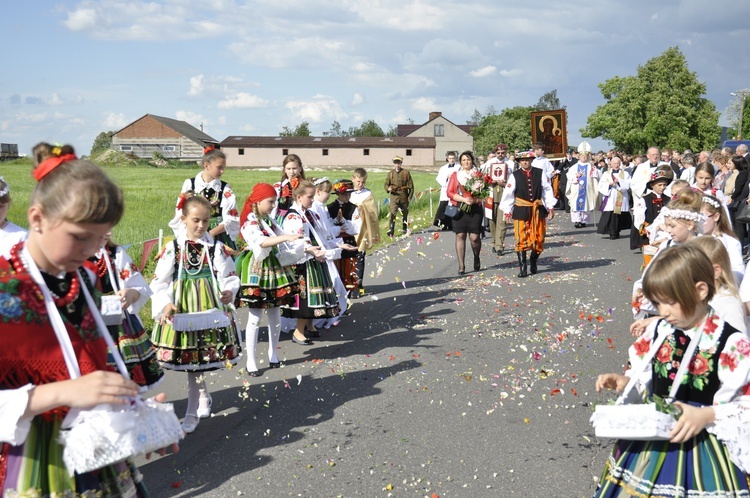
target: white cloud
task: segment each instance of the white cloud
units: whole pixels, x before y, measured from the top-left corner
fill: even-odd
[[[102,124],[105,129],[112,131],[120,130],[134,120],[127,117],[121,113],[117,113],[111,112],[106,115],[104,120]]]
[[[213,12],[208,5],[202,7],[197,4],[178,0],[166,0],[162,3],[139,0],[124,1],[120,0],[84,0],[74,9],[67,12],[67,17],[62,24],[72,31],[85,33],[97,39],[112,40],[152,41],[169,40],[187,40],[219,36],[225,32],[220,12]],[[233,9],[236,14],[246,8],[226,3],[225,8],[230,13]]]
[[[335,99],[321,95],[316,95],[312,101],[291,101],[286,103],[285,107],[291,111],[296,120],[308,121],[314,123],[318,123],[328,119],[340,121],[346,118],[347,115]]]
[[[190,78],[190,88],[188,92],[188,96],[197,96],[202,94],[204,90],[204,74],[199,74]]]
[[[47,101],[47,104],[51,106],[57,106],[61,105],[65,102],[64,101],[60,96],[59,94],[55,93],[53,93],[51,98]]]
[[[94,9],[81,8],[68,14],[68,19],[62,23],[72,31],[82,31],[95,28],[97,24],[97,15]]]
[[[475,70],[469,72],[470,76],[477,78],[480,78],[496,74],[497,70],[496,66],[489,65],[482,68]]]
[[[421,97],[414,100],[412,104],[412,108],[416,110],[424,113],[428,113],[435,110],[436,108],[435,98]]]
[[[244,92],[240,92],[226,99],[219,102],[217,106],[220,109],[231,109],[236,108],[240,109],[261,108],[268,106],[269,102],[261,97]]]
[[[360,93],[355,93],[352,99],[351,104],[352,106],[356,106],[361,104],[364,102],[364,98],[362,94]]]

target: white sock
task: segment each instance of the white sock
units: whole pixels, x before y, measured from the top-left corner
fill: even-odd
[[[246,365],[247,372],[257,371],[258,370],[255,359],[255,354],[258,337],[258,333],[259,325],[263,310],[252,308],[249,310],[248,321],[246,329],[246,352],[247,356]]]
[[[203,376],[203,372],[188,372],[188,400],[186,412],[186,416],[191,415],[196,416],[198,405],[199,404],[200,390],[206,391],[205,381],[198,383],[198,378]]]
[[[281,323],[280,308],[270,308],[266,310],[268,321],[268,338],[269,336],[268,344],[268,357],[270,363],[275,363],[279,361],[276,353],[280,335]]]

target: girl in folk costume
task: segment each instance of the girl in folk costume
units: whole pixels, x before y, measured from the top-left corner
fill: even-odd
[[[621,159],[616,156],[611,159],[608,170],[599,181],[599,192],[602,196],[602,216],[597,227],[597,233],[607,235],[612,239],[619,239],[620,231],[631,228],[631,221],[629,210],[629,202],[630,176],[621,166]]]
[[[635,229],[631,231],[630,248],[633,250],[649,245],[649,238],[646,228],[652,225],[662,208],[668,204],[669,199],[664,193],[666,188],[672,180],[673,174],[670,166],[661,166],[656,169],[646,184],[646,194],[642,196],[634,196],[635,200],[633,211],[633,225]],[[652,251],[651,256],[656,253]]]
[[[339,237],[353,249],[342,251],[341,259],[335,260],[336,267],[344,283],[347,292],[353,296],[357,294],[359,286],[359,281],[357,275],[357,260],[358,254],[356,237],[359,233],[362,223],[358,207],[350,201],[353,190],[353,182],[345,179],[340,179],[333,184],[332,190],[338,198],[328,205],[326,211],[334,226],[334,236]]]
[[[239,305],[250,308],[246,332],[247,372],[252,378],[260,375],[255,360],[255,354],[259,325],[264,309],[268,319],[268,359],[270,368],[278,368],[280,364],[276,352],[280,334],[280,306],[291,302],[299,291],[299,286],[293,269],[289,263],[282,265],[279,260],[280,256],[287,261],[295,261],[303,256],[304,244],[292,244],[303,239],[301,234],[286,234],[273,219],[271,215],[276,203],[276,192],[271,184],[259,183],[254,186],[250,195],[246,200],[240,217],[242,238],[247,242],[247,248],[238,257],[236,263],[240,276],[240,291],[238,299]]]
[[[282,308],[282,316],[290,318],[296,318],[297,322],[292,338],[293,342],[303,345],[314,344],[304,334],[306,329],[313,330],[312,319],[335,317],[339,312],[338,300],[326,261],[340,256],[340,250],[326,250],[320,247],[325,236],[320,235],[319,230],[323,228],[319,217],[310,210],[314,201],[315,187],[310,181],[302,180],[294,191],[295,201],[285,215],[282,225],[285,232],[303,235],[306,243],[304,256],[296,262],[295,272],[300,284],[300,292],[293,303]]]
[[[280,223],[288,210],[294,202],[293,192],[296,188],[300,180],[305,179],[305,175],[303,165],[300,157],[296,154],[289,154],[284,159],[282,165],[282,172],[280,181],[273,185],[277,193],[278,202],[273,215]]]
[[[584,141],[578,146],[579,156],[579,161],[576,165],[571,166],[567,174],[567,178],[566,197],[568,198],[571,211],[571,218],[576,228],[582,228],[586,226],[590,217],[590,212],[596,208],[596,202],[598,194],[598,183],[600,176],[600,171],[593,165],[588,163],[590,156],[591,148],[589,144]]]
[[[202,159],[203,169],[195,178],[186,179],[181,190],[181,194],[191,192],[206,198],[210,204],[211,213],[210,224],[208,234],[233,251],[236,250],[236,240],[239,233],[239,213],[237,209],[236,198],[232,188],[225,182],[221,178],[226,167],[226,155],[214,146],[204,148],[204,155]],[[185,228],[180,207],[183,200],[178,199],[174,218],[169,224],[177,237]]]
[[[650,262],[646,267],[641,278],[634,282],[632,299],[634,315],[638,318],[656,315],[657,311],[653,304],[644,297],[642,288],[643,284],[643,278],[647,273],[650,267],[663,251],[670,247],[684,244],[700,235],[704,217],[699,211],[701,203],[701,195],[691,189],[684,189],[677,199],[672,200],[668,208],[662,208],[661,213],[664,217],[666,230],[671,238],[661,243],[657,251]]]
[[[334,220],[329,213],[329,207],[325,204],[330,198],[333,186],[327,177],[314,179],[315,195],[313,203],[310,210],[314,212],[321,221],[322,228],[317,232],[325,239],[322,243],[325,250],[333,250],[338,257],[334,260],[327,259],[326,263],[334,285],[334,289],[338,297],[339,314],[331,318],[317,319],[313,321],[313,330],[308,332],[308,337],[320,337],[316,327],[329,328],[338,324],[341,317],[346,313],[348,306],[348,290],[344,282],[344,272],[339,264],[345,259],[345,254],[353,254],[354,258],[350,260],[348,277],[356,279],[356,259],[357,251],[356,240],[352,237],[347,238],[346,232],[357,233],[353,223],[343,218],[344,214],[336,214]],[[358,208],[352,205],[356,214]]]
[[[188,372],[188,400],[186,414],[182,425],[185,432],[190,433],[196,429],[200,419],[210,416],[212,399],[208,393],[202,373],[236,364],[241,349],[232,310],[230,306],[239,287],[239,281],[230,252],[222,243],[213,239],[208,232],[211,216],[211,204],[204,196],[194,195],[186,198],[182,207],[182,221],[187,228],[172,243],[165,246],[159,256],[151,288],[154,294],[152,300],[152,314],[155,320],[152,338],[158,359],[164,369]]]
[[[695,182],[691,186],[702,193],[716,197],[724,206],[728,202],[727,198],[722,191],[713,187],[715,172],[713,165],[709,162],[702,162],[695,167]]]
[[[676,408],[679,414],[668,440],[618,440],[606,463],[595,497],[648,496],[671,497],[699,496],[748,497],[747,473],[750,465],[747,449],[750,445],[750,339],[720,318],[708,304],[715,294],[714,270],[708,257],[698,248],[689,244],[668,249],[653,262],[644,279],[644,293],[658,308],[658,312],[664,319],[653,322],[629,349],[628,369],[625,374],[611,373],[600,375],[595,383],[596,390],[611,389],[622,392],[632,377],[638,393],[648,397],[659,396]]]
[[[10,255],[10,249],[19,242],[27,239],[27,231],[19,226],[9,221],[7,217],[11,202],[10,191],[10,187],[1,175],[0,178],[0,256],[8,258]]]
[[[745,272],[745,266],[742,255],[742,244],[737,238],[732,228],[726,211],[720,201],[715,197],[704,194],[702,197],[701,212],[705,217],[703,225],[703,233],[714,237],[721,241],[727,251],[731,265],[731,270],[734,276],[734,280],[738,284],[741,282]]]
[[[101,292],[105,295],[120,300],[120,309],[112,311],[121,311],[119,323],[107,326],[132,378],[145,391],[160,383],[164,374],[157,361],[149,335],[143,328],[138,313],[152,295],[150,287],[133,263],[126,251],[121,247],[111,243],[108,233],[104,244],[93,258],[89,260],[93,269],[97,274]],[[110,358],[110,365],[114,368],[116,363]]]
[[[127,405],[140,389],[135,382],[111,370],[107,364],[107,346],[97,328],[89,299],[99,300],[95,288],[96,274],[81,265],[101,247],[106,235],[121,218],[124,208],[123,193],[98,167],[87,161],[76,160],[72,147],[65,146],[35,168],[34,176],[38,183],[32,193],[27,217],[31,228],[28,240],[14,245],[10,258],[0,257],[0,436],[0,495],[8,496],[149,496],[141,483],[142,477],[134,466],[125,462],[108,466],[93,472],[70,475],[63,464],[63,447],[59,441],[61,424],[71,408],[87,409],[99,404]],[[66,337],[74,352],[73,371],[80,370],[81,377],[72,379],[58,338]]]
[[[548,179],[541,168],[531,168],[531,152],[521,152],[515,157],[521,167],[509,175],[499,208],[505,215],[505,220],[508,224],[513,219],[515,243],[515,250],[517,254],[520,269],[518,277],[523,278],[528,276],[527,260],[526,252],[531,250],[530,265],[531,274],[537,274],[537,261],[544,248],[544,243],[546,235],[546,219],[554,219],[554,206],[557,202]]]

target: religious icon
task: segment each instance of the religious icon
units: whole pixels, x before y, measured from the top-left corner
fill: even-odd
[[[540,142],[544,145],[545,156],[550,159],[564,159],[567,148],[566,112],[563,108],[559,110],[554,110],[536,111],[531,113],[531,128],[532,142]]]

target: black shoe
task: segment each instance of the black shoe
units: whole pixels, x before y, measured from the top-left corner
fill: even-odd
[[[296,344],[308,346],[314,344],[312,343],[314,342],[307,338],[303,341],[298,339],[293,335],[292,336],[292,342],[296,343]]]
[[[458,275],[460,276],[465,274],[465,269],[459,269],[458,271]]]
[[[504,248],[502,247],[498,250],[496,250],[496,254],[500,256],[503,256],[504,254]]]
[[[308,330],[306,330],[305,333],[306,338],[319,338],[320,336],[320,332],[317,330],[312,331]]]
[[[270,362],[269,360],[269,368],[273,369],[280,368],[281,364],[281,362]]]
[[[480,260],[477,256],[477,258],[474,258],[474,271],[477,272],[481,270],[481,267]]]
[[[518,278],[524,278],[528,276],[527,267],[527,260],[525,252],[517,252],[517,256],[519,264],[519,269]]]
[[[247,375],[251,377],[258,377],[260,376],[260,372],[256,370],[254,371],[247,371]]]
[[[387,232],[387,236],[390,238],[393,238],[394,234],[391,232]]]

